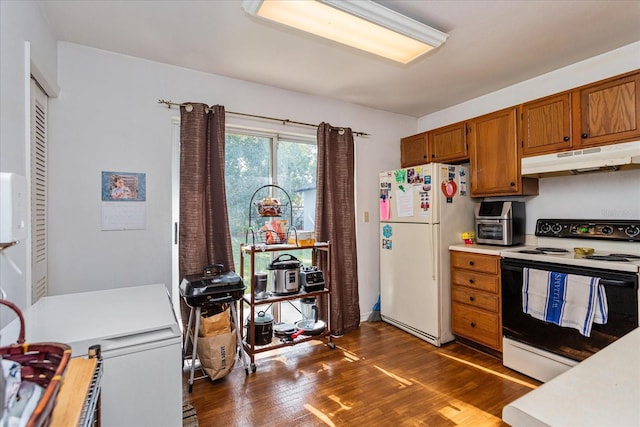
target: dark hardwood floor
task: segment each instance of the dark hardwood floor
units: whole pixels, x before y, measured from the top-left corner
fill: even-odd
[[[257,371],[246,376],[240,360],[226,377],[212,382],[208,378],[195,381],[192,393],[188,394],[188,374],[183,375],[183,400],[196,408],[200,426],[371,426],[501,426],[501,413],[503,406],[538,386],[539,382],[505,368],[499,359],[456,342],[438,348],[383,322],[363,322],[359,329],[334,340],[336,347],[333,351],[326,344],[326,339],[308,342],[255,355]]]

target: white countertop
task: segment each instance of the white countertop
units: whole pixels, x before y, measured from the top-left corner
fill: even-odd
[[[508,248],[508,249],[512,249],[518,246],[503,246],[480,244],[458,244],[449,246],[450,250],[483,254],[499,256],[501,251],[503,251]]]
[[[569,370],[518,399],[503,408],[502,417],[504,421],[514,427],[545,426],[640,426],[640,363],[638,363],[638,354],[640,350],[640,329],[636,329]]]

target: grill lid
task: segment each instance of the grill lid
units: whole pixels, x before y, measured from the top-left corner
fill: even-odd
[[[237,292],[241,296],[246,287],[243,282],[242,278],[236,273],[231,271],[223,272],[224,268],[222,264],[216,264],[203,267],[203,273],[199,274],[187,275],[180,284],[180,292],[181,296],[188,299],[188,302],[199,301],[198,297],[230,295],[231,292],[234,296]]]

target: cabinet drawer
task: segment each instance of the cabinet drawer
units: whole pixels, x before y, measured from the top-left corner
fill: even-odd
[[[499,313],[499,298],[497,294],[492,294],[465,287],[453,285],[452,290],[452,301],[467,304],[474,307],[487,310],[495,313]]]
[[[498,315],[454,302],[452,305],[452,325],[453,333],[496,350],[501,351],[501,334],[499,317]]]
[[[453,267],[476,271],[493,274],[499,274],[499,256],[472,253],[456,251],[451,251],[451,266]]]
[[[488,275],[460,269],[452,269],[451,276],[451,281],[452,285],[460,285],[489,292],[498,293],[499,291],[499,284],[500,278],[496,275]]]

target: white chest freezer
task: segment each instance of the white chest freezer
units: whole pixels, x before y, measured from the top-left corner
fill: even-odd
[[[88,348],[96,344],[101,345],[103,360],[103,373],[101,391],[101,425],[107,427],[182,426],[182,372],[181,331],[173,311],[169,296],[163,284],[150,285],[45,297],[24,312],[27,343],[49,341],[65,343],[72,347],[72,357],[86,357]],[[17,339],[19,328],[17,320],[3,330],[2,345],[12,344]]]

